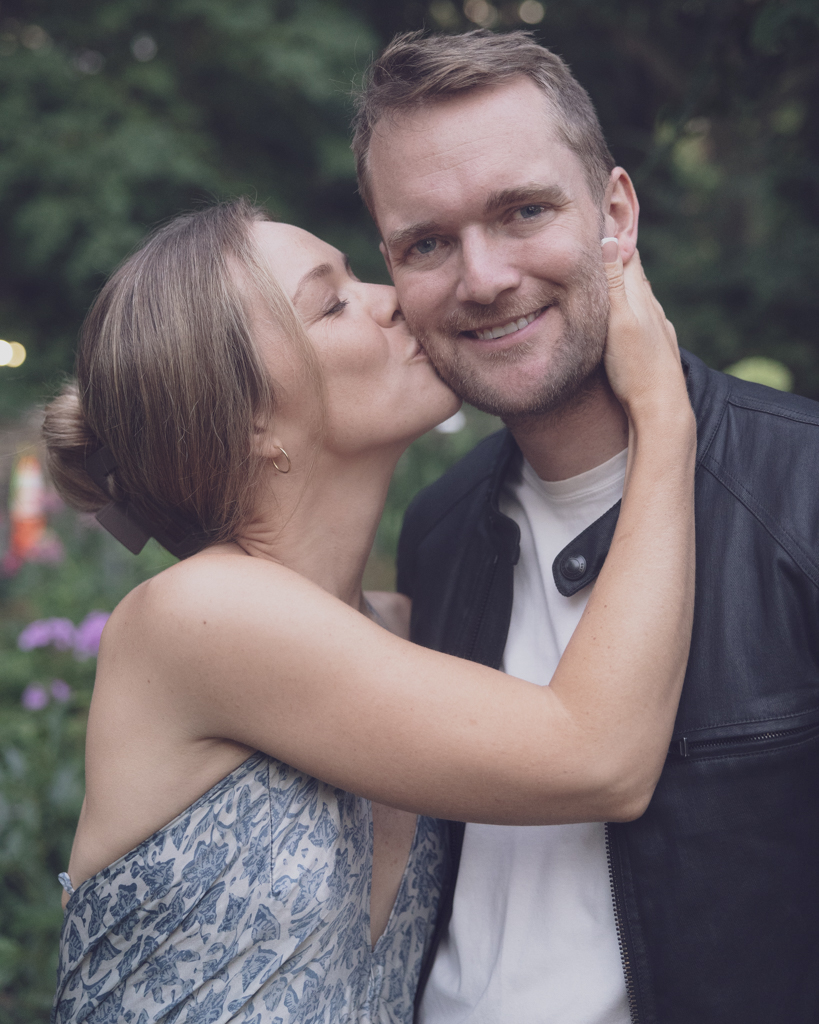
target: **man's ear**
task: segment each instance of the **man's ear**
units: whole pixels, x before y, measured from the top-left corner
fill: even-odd
[[[606,236],[618,238],[621,255],[624,264],[630,260],[637,246],[639,211],[639,204],[633,184],[628,174],[623,168],[618,166],[612,170],[604,199],[603,208]]]
[[[392,265],[388,251],[383,241],[379,243],[379,248],[388,270],[391,280],[394,280]]]

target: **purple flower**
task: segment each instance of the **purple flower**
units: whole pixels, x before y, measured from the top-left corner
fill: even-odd
[[[49,702],[49,696],[44,687],[38,684],[29,684],[25,689],[20,700],[24,708],[34,711],[43,709]]]
[[[23,560],[15,553],[11,551],[7,551],[3,557],[0,567],[0,572],[3,576],[10,577],[16,574],[23,565]]]
[[[63,680],[59,679],[54,679],[50,686],[51,697],[58,702],[63,703],[68,701],[71,697],[72,693],[71,687]]]
[[[102,632],[111,613],[100,611],[91,611],[76,628],[74,640],[74,654],[78,661],[98,654]]]
[[[75,645],[75,627],[68,618],[51,618],[49,619],[35,620],[23,629],[18,638],[18,648],[23,651],[28,651],[53,644],[58,650],[68,650]]]

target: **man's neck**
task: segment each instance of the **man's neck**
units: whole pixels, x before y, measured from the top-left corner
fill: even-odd
[[[628,421],[625,413],[606,380],[600,379],[570,403],[548,414],[516,418],[506,422],[524,456],[542,480],[555,481],[568,479],[601,465],[628,446]]]

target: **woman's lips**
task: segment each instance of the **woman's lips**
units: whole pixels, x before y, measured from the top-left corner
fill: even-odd
[[[413,339],[415,344],[415,348],[410,357],[409,361],[412,362],[418,360],[428,360],[428,355],[424,347],[417,339]]]

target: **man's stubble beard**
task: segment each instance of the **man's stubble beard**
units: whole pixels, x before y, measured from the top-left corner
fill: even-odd
[[[536,306],[555,305],[563,317],[565,328],[553,344],[546,375],[532,382],[523,395],[512,395],[494,383],[492,366],[502,367],[525,361],[538,342],[526,343],[505,351],[488,353],[477,367],[463,358],[458,335],[487,323],[509,322],[531,312],[532,302],[524,311],[507,302],[484,306],[474,304],[453,313],[434,335],[414,324],[408,315],[408,326],[424,347],[438,376],[460,397],[480,410],[498,416],[510,425],[535,418],[548,418],[584,403],[607,382],[602,362],[607,332],[609,307],[607,284],[598,248],[585,253],[567,287],[547,289],[535,299]]]

